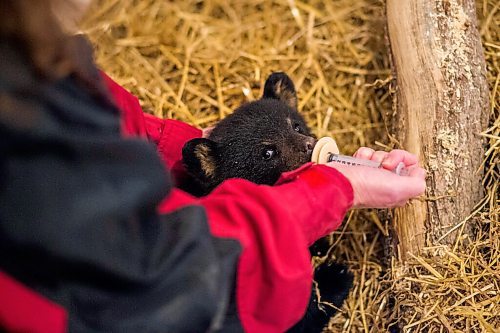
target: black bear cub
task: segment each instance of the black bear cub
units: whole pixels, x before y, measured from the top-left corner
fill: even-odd
[[[266,82],[263,99],[246,104],[242,106],[218,123],[211,133],[208,139],[195,139],[187,143],[183,151],[183,161],[188,172],[193,178],[199,190],[204,194],[209,192],[223,181],[230,178],[243,178],[259,184],[271,185],[275,183],[282,172],[292,170],[310,161],[315,139],[311,134],[303,119],[297,111],[297,101],[293,84],[289,77],[282,73],[275,73],[270,76]]]
[[[244,104],[217,124],[208,137],[195,139],[187,142],[183,149],[183,163],[191,179],[180,186],[192,194],[199,196],[207,194],[226,179],[233,178],[243,178],[258,184],[273,185],[283,172],[291,171],[310,161],[313,148],[316,142],[304,120],[297,110],[297,98],[294,84],[285,73],[278,72],[270,75],[265,84],[263,97],[256,101]],[[313,290],[307,311],[302,320],[292,328],[289,332],[321,332],[331,316],[335,313],[335,309],[326,303],[339,307],[347,296],[352,283],[353,278],[345,266],[336,264],[323,264],[316,268],[314,275],[321,297],[321,303],[318,302],[316,290]],[[318,242],[312,248],[316,254],[325,250]]]

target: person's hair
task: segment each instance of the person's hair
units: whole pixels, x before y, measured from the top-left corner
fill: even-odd
[[[79,73],[77,55],[73,48],[72,38],[64,32],[59,21],[54,14],[54,10],[61,8],[70,8],[72,0],[0,0],[0,38],[11,40],[26,53],[28,58],[36,71],[47,78],[54,79],[60,78],[72,73]]]
[[[25,54],[35,72],[45,79],[54,81],[71,75],[81,87],[93,96],[110,105],[114,105],[100,76],[93,61],[92,50],[85,38],[71,35],[69,29],[75,27],[77,18],[81,16],[82,5],[87,1],[73,0],[0,0],[0,40],[6,40],[11,42]]]

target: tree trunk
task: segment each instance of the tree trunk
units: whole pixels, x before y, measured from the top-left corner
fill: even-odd
[[[426,200],[414,200],[407,206],[396,210],[394,216],[394,228],[399,259],[404,261],[408,252],[418,254],[424,246],[454,243],[459,232],[468,232],[467,224],[461,223],[465,220],[482,197],[482,175],[481,166],[484,154],[483,142],[479,134],[486,126],[488,115],[488,92],[485,62],[477,24],[474,0],[387,0],[388,34],[391,48],[393,68],[396,80],[396,93],[395,112],[390,116],[396,141],[405,149],[417,154],[428,172]]]

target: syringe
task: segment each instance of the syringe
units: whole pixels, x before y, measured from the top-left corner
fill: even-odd
[[[316,144],[313,151],[311,161],[317,163],[321,164],[325,163],[332,162],[338,163],[346,165],[354,165],[365,166],[375,168],[382,168],[382,163],[370,160],[362,159],[344,155],[339,154],[339,150],[334,139],[330,137],[322,137]],[[396,174],[402,176],[406,176],[409,174],[408,170],[403,162],[400,162],[394,170],[391,171]]]
[[[375,168],[382,168],[382,163],[369,160],[362,159],[349,156],[331,153],[330,152],[328,157],[327,162],[334,162],[346,165],[361,166],[365,166]],[[408,176],[408,170],[403,162],[400,162],[397,166],[392,172],[398,175],[403,176]]]

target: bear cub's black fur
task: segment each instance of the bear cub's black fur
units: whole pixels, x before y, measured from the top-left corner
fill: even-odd
[[[297,109],[297,98],[293,82],[285,73],[277,72],[270,75],[265,84],[263,97],[256,101],[244,104],[217,124],[208,137],[190,140],[183,148],[183,163],[190,177],[189,181],[180,186],[196,196],[206,195],[227,178],[243,178],[258,184],[273,185],[283,172],[291,171],[311,160],[312,151],[316,141]],[[353,277],[344,265],[332,264],[324,264],[315,269],[314,277],[321,294],[321,301],[340,307],[347,295],[352,284]],[[294,332],[321,332],[331,316],[336,312],[330,305],[319,304],[315,290],[313,290],[307,311],[302,320],[289,331]],[[325,246],[316,243],[311,249],[314,255],[325,250]]]
[[[294,85],[287,75],[283,73],[274,73],[266,81],[263,98],[253,102],[245,104],[217,124],[207,139],[195,139],[187,143],[183,150],[183,163],[202,194],[208,193],[223,181],[230,178],[243,178],[259,184],[273,185],[283,172],[292,170],[310,161],[315,139],[310,132],[303,119],[297,111],[297,102]]]

